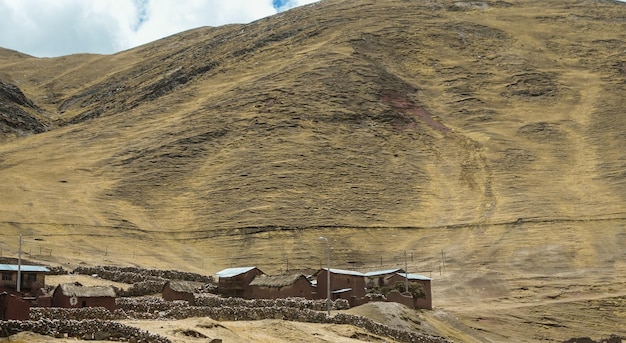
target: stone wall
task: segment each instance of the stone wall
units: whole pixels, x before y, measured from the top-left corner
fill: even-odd
[[[101,278],[117,282],[132,284],[148,280],[176,280],[193,281],[207,283],[214,283],[214,277],[187,272],[171,270],[145,269],[133,267],[100,266],[92,267],[85,267],[81,266],[74,269],[73,273],[78,274],[97,275]]]
[[[43,319],[38,320],[22,321],[0,321],[0,337],[7,337],[24,331],[28,331],[43,335],[61,338],[64,337],[71,337],[88,340],[132,341],[139,343],[172,343],[169,339],[158,335],[116,322],[99,320]]]
[[[163,290],[163,286],[169,281],[164,279],[162,280],[150,280],[134,283],[132,286],[125,290],[117,287],[114,287],[116,294],[120,297],[137,297],[147,295],[151,295],[159,293]]]
[[[322,311],[326,310],[326,299],[312,300],[308,300],[301,298],[260,299],[254,299],[248,300],[240,298],[227,298],[219,297],[208,294],[196,294],[196,305],[201,306],[206,306],[221,307],[225,306],[256,307],[286,307]],[[342,310],[350,308],[348,300],[342,299],[338,299],[332,302],[332,310]]]
[[[149,295],[160,293],[164,285],[170,280],[179,280],[201,282],[207,284],[202,288],[208,292],[216,290],[213,277],[193,273],[170,270],[144,269],[132,267],[103,266],[89,267],[80,266],[73,270],[73,274],[96,275],[103,279],[121,283],[132,284],[131,288],[125,289],[116,288],[116,294],[121,297],[129,297]]]
[[[210,306],[189,306],[186,301],[177,301],[169,302],[156,297],[146,298],[118,298],[118,309],[113,312],[109,312],[105,309],[89,308],[71,309],[51,308],[31,308],[31,318],[33,322],[72,320],[79,322],[79,317],[89,321],[102,322],[125,319],[141,319],[162,320],[181,319],[193,317],[208,317],[215,320],[224,321],[276,319],[313,323],[340,324],[349,324],[366,330],[372,333],[405,342],[444,343],[449,341],[440,337],[394,329],[364,317],[339,313],[329,317],[323,310],[326,306],[324,301],[313,301],[294,298],[289,299],[261,300],[245,300],[237,298],[230,298],[208,297],[204,300]],[[333,306],[337,307],[346,306],[347,301],[339,299]]]

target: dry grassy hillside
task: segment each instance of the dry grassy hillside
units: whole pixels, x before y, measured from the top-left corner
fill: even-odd
[[[5,255],[15,253],[18,234],[23,234],[31,257],[69,265],[107,263],[190,270],[210,273],[232,265],[256,265],[268,272],[319,267],[324,251],[316,238],[326,235],[333,246],[333,259],[339,268],[375,269],[404,263],[404,251],[410,252],[409,270],[434,273],[436,305],[455,314],[430,314],[434,330],[463,341],[508,340],[501,328],[506,327],[517,340],[542,327],[530,341],[617,332],[626,336],[624,302],[626,267],[626,148],[626,4],[613,1],[413,1],[326,0],[249,24],[196,29],[113,55],[78,55],[41,59],[0,48],[0,228],[7,239],[0,242]],[[575,307],[580,315],[552,325],[546,312],[564,314]],[[584,312],[585,302],[608,300],[612,305],[592,303],[589,307],[610,310]],[[557,304],[534,314],[538,300]],[[579,299],[561,296],[574,288]],[[448,263],[440,276],[442,250]]]

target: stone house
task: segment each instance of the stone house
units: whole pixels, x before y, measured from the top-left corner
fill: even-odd
[[[255,299],[271,299],[297,297],[308,299],[312,299],[314,290],[313,286],[304,274],[293,274],[291,275],[272,276],[262,275],[256,276],[249,285],[249,292],[246,294],[246,298]]]
[[[74,308],[91,307],[103,307],[113,312],[116,308],[116,294],[114,288],[111,286],[83,286],[79,283],[59,284],[52,293],[51,302],[52,307]]]
[[[168,301],[183,300],[187,301],[191,305],[195,305],[195,299],[194,292],[205,284],[199,282],[176,280],[170,280],[163,286],[162,291],[162,298]]]
[[[0,288],[5,288],[13,290],[17,290],[18,268],[20,275],[20,291],[28,293],[36,293],[41,288],[45,286],[45,276],[50,270],[47,268],[42,266],[24,265],[0,264]]]
[[[242,267],[238,268],[227,268],[215,274],[218,276],[218,293],[225,297],[246,297],[249,290],[249,286],[253,279],[258,276],[264,274],[261,270],[256,267]]]

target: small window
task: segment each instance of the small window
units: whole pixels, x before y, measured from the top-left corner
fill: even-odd
[[[27,278],[26,278],[28,282],[34,282],[38,279],[37,278],[36,274],[27,274]]]
[[[8,273],[2,273],[2,280],[4,281],[8,281],[12,280],[12,274]]]

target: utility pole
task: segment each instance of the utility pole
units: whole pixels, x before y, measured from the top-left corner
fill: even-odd
[[[442,266],[441,268],[445,273],[445,256],[443,248],[441,251]]]
[[[17,284],[16,289],[19,294],[21,291],[21,254],[22,240],[22,236],[20,233],[19,237],[18,254],[18,261],[17,280]]]
[[[407,256],[406,249],[404,253],[405,265],[405,291],[407,294],[409,290],[408,283],[408,273],[407,260]]]
[[[324,237],[319,237],[319,240],[324,241],[326,242],[327,248],[327,261],[328,265],[327,270],[327,308],[328,316],[330,316],[331,312],[332,303],[330,293],[331,295],[330,286],[330,278],[331,274],[330,261],[330,257],[331,249],[330,244],[328,239]]]

